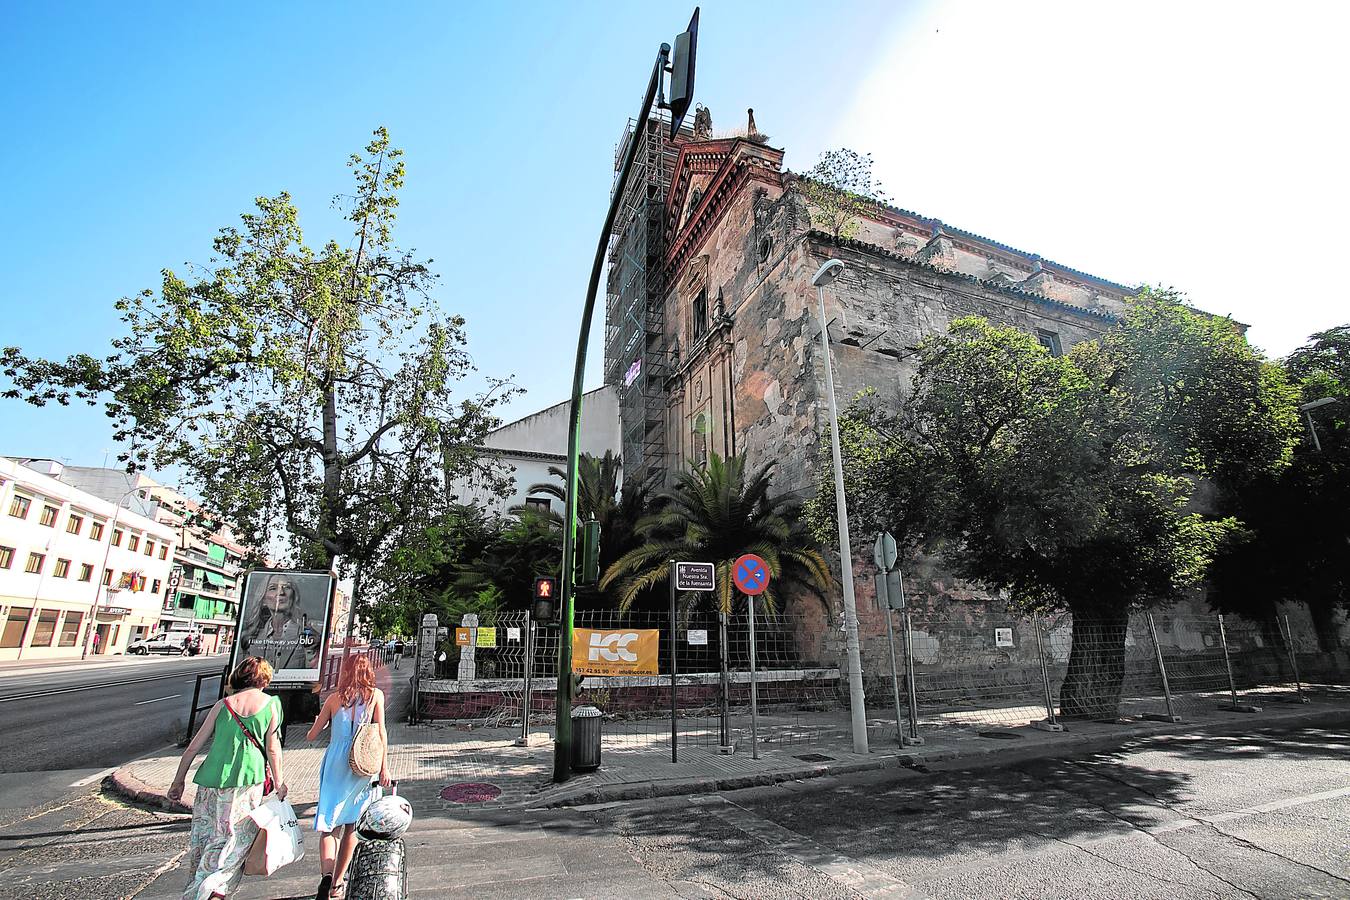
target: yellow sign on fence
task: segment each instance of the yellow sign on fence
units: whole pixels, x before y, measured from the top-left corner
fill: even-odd
[[[576,628],[573,636],[572,671],[577,674],[599,676],[632,675],[657,675],[658,669],[659,629],[645,629],[597,630]]]
[[[476,629],[476,646],[480,648],[495,648],[497,644],[496,636],[497,628],[480,627]]]

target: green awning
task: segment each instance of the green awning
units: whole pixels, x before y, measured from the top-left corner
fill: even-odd
[[[209,570],[203,570],[206,580],[211,584],[219,587],[223,587],[227,586],[227,582],[224,576]]]

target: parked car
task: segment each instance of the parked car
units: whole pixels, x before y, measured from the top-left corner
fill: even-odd
[[[150,637],[132,642],[127,649],[127,654],[147,655],[151,653],[194,655],[200,650],[200,637],[190,632],[163,632]]]

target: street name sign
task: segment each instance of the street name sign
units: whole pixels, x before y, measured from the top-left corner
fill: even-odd
[[[715,590],[714,564],[705,562],[675,562],[676,591],[700,591],[709,592]]]

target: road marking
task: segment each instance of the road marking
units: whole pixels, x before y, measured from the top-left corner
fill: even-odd
[[[82,691],[130,685],[173,678],[187,678],[194,677],[198,672],[179,672],[122,681],[94,684],[36,692],[28,694],[0,697],[0,703],[41,698]]]
[[[1201,826],[1218,824],[1313,803],[1350,796],[1350,787],[1293,797],[1207,817],[1189,814],[1181,810],[1174,810],[1189,818],[1144,829],[1150,834],[1162,834]]]
[[[142,705],[157,702],[169,699],[173,699],[182,696],[182,694],[177,694],[164,697],[140,701],[134,703],[133,705]]]
[[[113,766],[72,783],[70,787],[74,788],[83,787],[101,780],[109,775],[113,774],[120,766]]]

